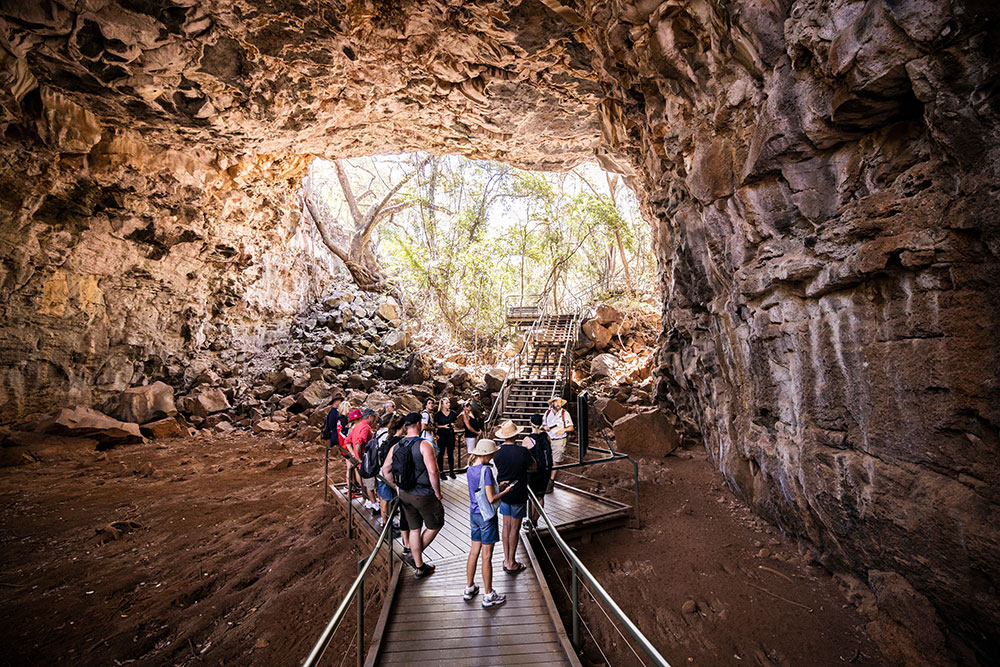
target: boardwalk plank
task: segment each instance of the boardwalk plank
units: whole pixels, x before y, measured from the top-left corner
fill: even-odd
[[[474,658],[476,665],[567,665],[579,667],[579,662],[566,639],[565,632],[540,571],[532,565],[517,575],[507,575],[502,568],[504,556],[501,543],[495,546],[493,555],[494,587],[508,597],[505,606],[484,609],[481,605],[482,592],[469,602],[461,597],[466,584],[466,561],[470,543],[469,499],[465,474],[459,474],[457,480],[443,479],[441,487],[446,516],[445,525],[425,552],[425,557],[438,567],[433,576],[415,581],[409,568],[404,568],[400,573],[390,607],[380,618],[380,634],[366,665],[410,665],[452,667]],[[560,486],[545,498],[546,510],[557,526],[571,526],[592,520],[620,518],[628,513],[628,506],[575,492],[572,487]],[[354,499],[355,514],[373,535],[378,533],[376,519]],[[520,541],[516,560],[532,564],[533,558]],[[477,565],[476,582],[483,586],[481,560]],[[339,485],[337,497],[343,499],[343,485]],[[394,547],[398,554],[403,545],[397,540]]]

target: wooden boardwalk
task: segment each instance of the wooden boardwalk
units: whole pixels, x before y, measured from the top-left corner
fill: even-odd
[[[468,603],[461,597],[466,584],[465,567],[470,542],[469,499],[464,472],[456,480],[444,479],[441,484],[447,523],[424,555],[438,567],[431,577],[416,581],[408,567],[396,572],[395,586],[384,603],[365,665],[456,665],[474,661],[483,665],[579,665],[530,544],[522,538],[516,559],[529,567],[516,575],[507,575],[502,568],[502,545],[497,543],[494,554],[494,588],[508,597],[504,606],[482,609],[481,594]],[[559,483],[553,493],[545,497],[546,510],[561,532],[601,529],[626,522],[630,507]],[[376,529],[374,520],[358,499],[354,500],[355,511],[374,534]],[[336,496],[346,504],[342,485],[333,487]],[[481,571],[477,570],[476,582],[482,587]],[[401,552],[398,540],[394,547]]]

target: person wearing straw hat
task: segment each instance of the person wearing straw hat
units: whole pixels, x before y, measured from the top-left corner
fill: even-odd
[[[566,402],[562,397],[554,397],[548,401],[549,407],[543,416],[543,429],[548,433],[551,445],[553,465],[557,465],[564,460],[567,434],[574,430],[574,425],[568,411],[564,409]],[[552,469],[550,480],[546,491],[551,493],[556,477],[556,470]]]
[[[516,440],[523,428],[514,424],[511,420],[506,420],[496,432],[496,437],[503,441],[494,457],[498,481],[510,483],[512,489],[510,493],[500,504],[499,511],[504,517],[502,531],[502,538],[504,553],[504,571],[513,574],[525,569],[525,565],[515,560],[521,524],[527,513],[527,505],[528,471],[534,468],[534,458],[530,451],[521,446]]]
[[[505,489],[499,492],[490,463],[498,449],[494,441],[489,439],[481,439],[471,451],[467,473],[467,483],[470,501],[471,544],[467,564],[467,586],[462,597],[468,602],[480,591],[475,579],[478,559],[482,559],[482,572],[485,594],[481,602],[484,608],[501,605],[507,600],[493,588],[493,575],[492,558],[495,544],[499,541],[498,516],[495,503],[512,491],[514,487],[504,483]]]

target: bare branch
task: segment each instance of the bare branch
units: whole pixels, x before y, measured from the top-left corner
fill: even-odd
[[[302,198],[305,204],[305,211],[312,220],[320,234],[323,241],[330,251],[334,253],[339,258],[346,263],[348,260],[348,255],[336,245],[329,230],[322,221],[320,216],[311,197],[304,195]]]
[[[366,213],[363,219],[356,220],[357,224],[356,226],[362,237],[370,237],[371,229],[381,218],[381,211],[385,208],[400,189],[419,172],[426,163],[430,161],[431,157],[427,156],[416,168],[397,183],[382,199],[379,203],[371,207]]]
[[[354,195],[341,160],[339,159],[334,161],[335,168],[340,185],[356,225],[362,224],[362,217],[358,207],[357,201]]]

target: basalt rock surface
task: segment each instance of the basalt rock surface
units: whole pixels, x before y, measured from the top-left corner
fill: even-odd
[[[310,154],[341,156],[423,148],[555,169],[594,158],[629,175],[652,222],[664,303],[656,397],[704,442],[732,488],[834,569],[856,573],[860,597],[909,601],[944,618],[938,650],[963,663],[1000,661],[1000,528],[994,518],[1000,504],[1000,307],[998,26],[992,3],[969,0],[748,0],[744,1],[415,3],[245,0],[196,3],[39,2],[0,5],[0,315],[0,407],[7,422],[70,400],[85,402],[158,379],[191,385],[189,363],[241,341],[263,346],[288,334],[293,316],[324,292],[332,263],[296,210],[294,192]]]

